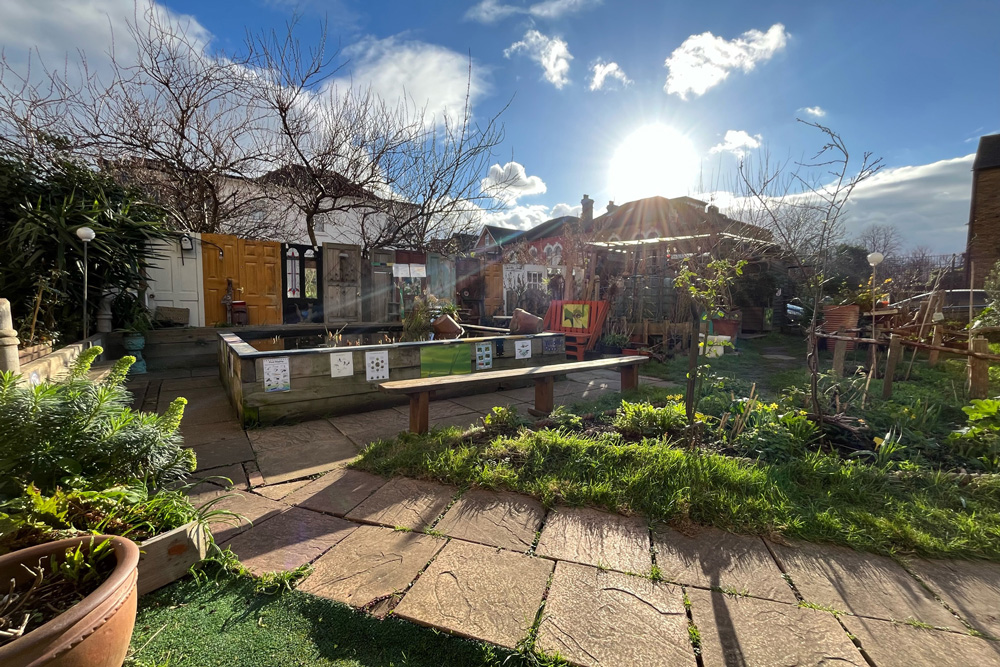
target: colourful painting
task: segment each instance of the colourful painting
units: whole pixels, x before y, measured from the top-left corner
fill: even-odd
[[[426,345],[420,347],[421,377],[436,377],[463,374],[470,374],[472,370],[472,343],[451,343],[440,345]]]
[[[589,325],[590,313],[590,304],[563,304],[562,325],[565,328],[585,328]]]

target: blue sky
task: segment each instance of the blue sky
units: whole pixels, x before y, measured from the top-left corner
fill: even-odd
[[[618,163],[638,164],[641,175],[653,171],[658,194],[673,196],[724,187],[733,174],[738,154],[764,145],[776,156],[797,158],[817,148],[821,136],[796,122],[796,116],[819,121],[838,131],[856,154],[868,150],[885,159],[886,171],[859,191],[848,222],[852,231],[872,222],[897,224],[910,246],[924,245],[939,253],[963,250],[971,180],[971,157],[979,135],[1000,131],[1000,42],[994,34],[1000,23],[1000,2],[663,2],[567,0],[459,2],[243,1],[196,2],[163,0],[169,11],[194,17],[217,47],[231,48],[241,44],[245,31],[281,26],[296,12],[302,16],[302,37],[314,36],[317,20],[328,18],[331,40],[340,43],[347,71],[388,97],[407,91],[433,108],[456,104],[464,92],[469,56],[472,60],[474,114],[485,118],[513,100],[503,118],[507,135],[497,163],[524,174],[523,187],[508,211],[491,216],[491,222],[524,227],[577,209],[583,192],[589,193],[602,211],[609,198],[621,202],[647,193],[631,188],[637,178],[612,170],[615,153],[625,143],[633,147]],[[0,41],[9,55],[32,46],[49,55],[80,47],[92,57],[103,50],[101,26],[119,25],[133,14],[131,0],[4,2],[5,27],[0,27]],[[668,130],[664,145],[656,132],[629,143],[628,137],[649,125]],[[597,63],[608,73],[599,89],[592,90]]]

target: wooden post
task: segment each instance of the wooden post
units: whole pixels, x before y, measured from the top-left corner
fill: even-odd
[[[535,402],[534,409],[538,416],[542,416],[550,414],[554,407],[554,378],[550,376],[536,379],[535,384]]]
[[[429,392],[424,391],[410,394],[410,411],[409,418],[410,431],[417,434],[425,434],[429,429]]]
[[[848,344],[846,340],[837,340],[835,343],[833,361],[833,375],[843,378],[846,353]]]
[[[621,391],[624,391],[638,388],[638,365],[627,365],[620,368]]]
[[[10,303],[7,299],[0,299],[0,371],[10,371],[17,375],[20,371],[18,349],[19,342],[16,331],[13,326]]]
[[[943,336],[940,324],[933,327],[932,341],[932,345],[937,346],[941,346],[943,341]],[[940,352],[937,350],[932,350],[929,354],[929,358],[928,363],[929,367],[933,367],[938,364]]]
[[[969,356],[968,361],[968,390],[970,399],[980,399],[987,398],[989,393],[989,364],[987,360]],[[989,353],[989,344],[985,337],[980,336],[971,340],[971,348],[972,352]]]
[[[890,338],[889,350],[884,379],[882,399],[887,399],[891,397],[893,380],[896,367],[903,353],[903,350],[900,336],[896,334],[892,334]]]

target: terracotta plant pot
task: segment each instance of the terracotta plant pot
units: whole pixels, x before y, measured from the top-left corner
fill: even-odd
[[[88,536],[57,541],[25,549],[0,557],[0,581],[6,582],[13,578],[20,583],[29,576],[21,564],[37,565],[38,561],[82,544],[98,544],[109,538],[112,542],[117,563],[109,577],[91,594],[57,617],[0,648],[0,666],[9,667],[121,667],[127,654],[136,617],[138,546],[127,538],[107,536]]]
[[[432,322],[432,326],[435,337],[447,339],[458,338],[465,330],[452,318],[448,315],[444,314],[439,317]]]
[[[860,315],[860,306],[852,304],[850,305],[827,305],[823,307],[823,330],[827,333],[834,334],[840,329],[844,330],[846,335],[852,335],[850,330],[857,329]],[[852,350],[855,348],[855,343],[848,341],[846,350]]]
[[[513,313],[511,320],[509,331],[512,334],[521,334],[523,335],[540,333],[543,329],[543,319],[532,314],[520,308],[516,308]]]

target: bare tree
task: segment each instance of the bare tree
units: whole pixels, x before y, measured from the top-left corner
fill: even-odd
[[[837,132],[825,126],[799,119],[800,122],[821,132],[825,142],[810,160],[798,162],[786,161],[773,162],[766,150],[756,162],[740,161],[738,194],[746,205],[740,215],[746,220],[768,229],[785,250],[806,279],[813,303],[812,316],[808,329],[807,364],[811,372],[811,400],[814,414],[821,419],[822,411],[818,397],[817,321],[823,299],[827,268],[836,243],[844,237],[843,211],[857,185],[871,177],[881,169],[883,160],[866,151],[859,161],[853,160],[846,144]]]
[[[898,255],[901,247],[901,237],[899,229],[893,225],[872,224],[866,227],[856,238],[856,243],[870,252],[878,252],[887,257]]]

